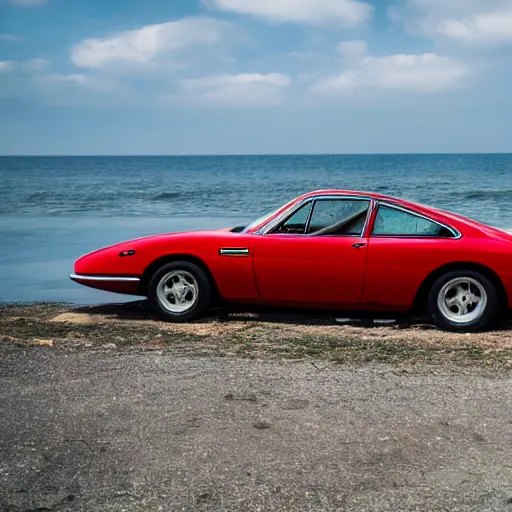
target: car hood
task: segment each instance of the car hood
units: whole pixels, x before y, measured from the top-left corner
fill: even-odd
[[[231,232],[231,228],[202,231],[189,231],[159,234],[135,239],[127,240],[107,246],[81,256],[74,264],[75,274],[86,275],[139,275],[152,261],[172,252],[185,252],[191,255],[207,252],[217,245],[214,239],[241,236]]]
[[[172,239],[189,238],[189,239],[211,237],[215,237],[220,235],[224,235],[231,232],[233,228],[220,228],[222,229],[210,230],[184,231],[180,232],[162,233],[121,241],[101,248],[89,254],[94,254],[94,252],[98,252],[114,248],[131,245],[143,245],[147,243],[151,243],[152,241],[159,242]]]

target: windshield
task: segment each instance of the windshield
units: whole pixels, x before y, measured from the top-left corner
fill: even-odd
[[[260,217],[244,228],[243,232],[245,232],[249,231],[253,229],[264,222],[265,220],[270,218],[278,212],[281,208],[281,207],[277,209],[276,209],[271,212],[264,215]]]
[[[291,207],[295,205],[297,199],[292,199],[282,206],[260,217],[244,228],[241,232],[245,233],[252,230],[261,224],[265,223],[280,211],[283,211],[283,214],[288,211]]]

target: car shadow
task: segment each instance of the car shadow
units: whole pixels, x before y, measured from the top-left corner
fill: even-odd
[[[386,326],[398,329],[412,328],[426,330],[437,329],[428,318],[406,314],[365,312],[357,311],[334,311],[268,307],[260,306],[231,305],[226,307],[213,309],[201,319],[193,323],[198,324],[210,323],[214,321],[227,323],[238,321],[246,321],[266,323],[302,325],[346,325],[370,328],[376,328]],[[137,320],[141,321],[158,320],[157,316],[151,311],[147,300],[139,300],[125,303],[116,303],[77,307],[72,310],[76,313],[105,316],[117,320]],[[512,312],[507,316],[495,330],[512,330]]]
[[[85,306],[81,306],[73,308],[73,313],[104,316],[117,320],[157,320],[158,318],[152,313],[147,300],[138,300],[136,301],[121,303],[111,303]]]
[[[212,309],[200,319],[192,323],[201,324],[214,321],[221,322],[250,321],[266,323],[273,323],[307,325],[333,325],[340,324],[375,325],[374,321],[375,315],[358,312],[314,310],[292,308],[238,305],[231,305]],[[157,316],[151,311],[147,299],[125,303],[117,303],[78,307],[72,310],[77,313],[106,316],[112,319],[121,320],[158,320]],[[403,316],[399,317],[395,315],[383,314],[378,317],[384,325],[394,321],[404,322],[409,320]]]

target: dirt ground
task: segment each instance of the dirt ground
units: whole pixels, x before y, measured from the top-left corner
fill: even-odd
[[[465,335],[445,334],[424,323],[402,319],[395,325],[376,328],[369,318],[361,325],[338,325],[331,314],[284,312],[242,312],[212,316],[194,325],[163,324],[151,317],[144,303],[76,309],[65,305],[11,306],[0,308],[0,510],[9,512],[68,511],[504,511],[512,511],[512,332],[507,325],[492,333]]]
[[[468,334],[457,334],[440,331],[421,319],[399,318],[395,323],[383,325],[370,318],[361,318],[341,324],[336,321],[337,314],[327,312],[258,310],[248,311],[218,311],[194,324],[171,324],[158,321],[149,311],[145,301],[128,303],[77,308],[68,305],[48,304],[0,306],[0,342],[27,345],[44,345],[54,348],[81,350],[96,348],[115,348],[126,351],[146,351],[157,350],[179,356],[208,356],[280,359],[326,360],[341,363],[385,362],[410,366],[421,363],[436,365],[477,366],[495,371],[512,369],[512,321],[491,332]]]

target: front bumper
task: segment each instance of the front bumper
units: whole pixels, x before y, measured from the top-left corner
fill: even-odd
[[[110,276],[85,275],[72,273],[69,277],[72,280],[82,285],[93,288],[123,294],[137,294],[140,289],[141,278],[137,277]]]

